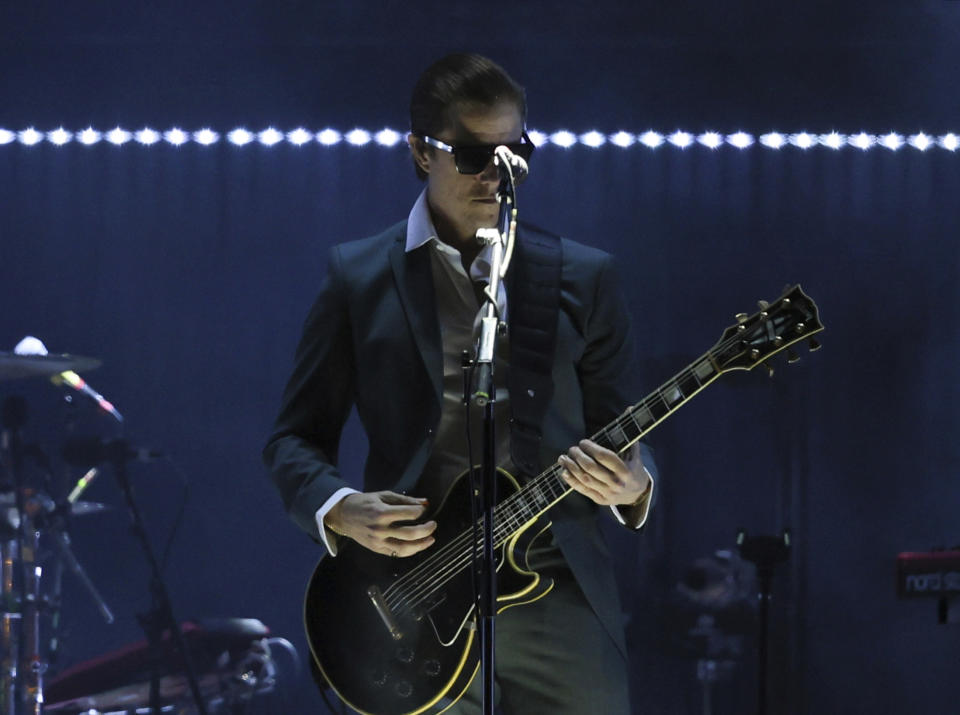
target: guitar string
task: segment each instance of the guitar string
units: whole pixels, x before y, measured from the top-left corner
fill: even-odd
[[[416,607],[465,568],[468,564],[471,552],[469,545],[473,529],[467,529],[440,551],[434,554],[392,584],[383,593],[391,610],[408,610]],[[634,420],[634,414],[659,402],[669,409],[660,419],[665,418],[680,405],[672,405],[662,394],[662,390],[673,383],[674,388],[679,388],[678,382],[692,376],[700,383],[693,370],[711,357],[742,341],[742,336],[735,335],[729,339],[718,344],[716,351],[708,351],[637,404],[628,409],[596,434],[592,439],[605,436],[609,438],[614,428],[625,434],[624,427],[630,423],[642,431],[634,441],[644,434],[643,428]],[[519,519],[516,525],[507,522],[522,516],[523,509],[511,509],[516,503],[524,498],[526,492],[543,486],[560,471],[559,465],[554,464],[543,473],[529,482],[523,491],[510,495],[495,510],[509,512],[506,519],[499,519],[495,528],[495,541],[505,538],[502,532],[506,530],[512,535],[512,528],[521,526],[537,514],[533,511],[529,517]],[[425,571],[429,571],[433,579],[425,581],[415,580]],[[565,496],[571,489],[562,482],[564,489],[551,503]],[[410,593],[403,589],[410,581],[414,590]],[[450,562],[437,568],[437,562],[449,558]],[[715,372],[713,380],[722,373]]]
[[[391,594],[387,603],[391,610],[404,611],[415,608],[426,600],[438,589],[470,565],[471,559],[470,543],[472,531],[468,529],[449,545],[448,551],[456,551],[442,568],[431,570],[432,579],[427,581],[414,581],[411,585],[414,590],[410,591],[404,590],[400,579],[388,590]],[[510,509],[514,504],[505,502],[500,505],[505,513],[501,514],[496,520],[494,540],[497,549],[530,518],[524,518],[520,509]],[[551,474],[543,473],[537,479],[530,481],[525,489],[531,489],[537,480],[544,481],[550,476],[555,476],[555,470],[551,469]],[[558,498],[573,490],[564,485],[565,491]],[[404,579],[409,581],[413,573],[413,569]]]
[[[384,595],[391,610],[405,610],[415,608],[469,564],[471,551],[469,544],[473,531],[469,528],[440,550],[398,579],[385,590]],[[698,391],[718,377],[723,372],[715,372],[708,383],[701,383],[694,370],[711,357],[723,352],[737,343],[744,343],[744,336],[735,332],[729,339],[719,342],[715,349],[707,352],[658,388],[649,396],[630,408],[594,435],[593,439],[606,437],[611,446],[615,446],[612,435],[616,430],[625,435],[624,427],[630,423],[642,431],[633,441],[646,433],[634,418],[635,414],[660,402],[669,410],[656,421],[664,419],[681,405],[666,399],[661,392],[667,387],[674,387],[685,400],[693,396],[684,396],[679,384],[684,378],[695,377]],[[497,548],[522,525],[543,511],[527,508],[529,515],[524,515],[525,502],[516,509],[512,508],[525,500],[528,492],[542,489],[561,469],[555,464],[527,484],[522,491],[511,495],[494,509],[499,512],[494,537]],[[555,503],[572,490],[562,482],[557,482],[564,488],[549,503]],[[434,577],[426,581],[417,580],[426,570]],[[769,319],[773,319],[779,310],[779,305],[777,311],[770,311]],[[450,563],[443,564],[437,569],[438,563],[449,559]],[[412,586],[413,591],[404,590],[408,583]]]

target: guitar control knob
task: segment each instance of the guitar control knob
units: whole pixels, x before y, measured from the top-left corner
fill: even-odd
[[[424,664],[423,670],[426,675],[433,677],[438,676],[441,670],[441,665],[439,660],[433,659],[428,659]]]
[[[377,687],[382,687],[387,684],[388,677],[386,671],[382,669],[375,669],[370,672],[369,677],[371,684]]]
[[[409,681],[403,680],[395,684],[394,690],[397,695],[402,698],[406,698],[411,696],[413,692],[413,686]]]
[[[407,664],[413,662],[414,654],[412,650],[408,648],[398,648],[396,652],[396,657],[399,662]]]

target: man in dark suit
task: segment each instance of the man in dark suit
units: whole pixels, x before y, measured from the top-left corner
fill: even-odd
[[[374,237],[333,247],[326,280],[307,320],[277,421],[263,455],[292,518],[335,557],[340,540],[350,539],[374,551],[401,559],[432,547],[436,520],[423,521],[429,502],[438,503],[448,486],[469,465],[465,434],[470,423],[462,405],[461,352],[473,349],[475,317],[480,305],[476,280],[485,275],[490,252],[476,241],[477,229],[496,226],[498,171],[492,160],[494,147],[503,144],[528,157],[533,150],[524,131],[527,104],[523,90],[498,65],[478,55],[450,55],[423,73],[412,96],[410,146],[416,171],[427,184],[407,220]],[[610,255],[532,228],[521,228],[510,272],[496,299],[509,327],[498,348],[496,418],[499,462],[523,481],[557,460],[573,493],[550,511],[553,526],[530,551],[530,565],[557,582],[553,592],[532,604],[503,611],[497,618],[497,681],[501,707],[508,713],[629,713],[626,652],[612,563],[597,526],[603,510],[631,529],[645,522],[653,495],[653,464],[643,444],[618,454],[582,437],[603,428],[630,404],[624,387],[632,366],[632,338]],[[361,492],[351,487],[336,467],[340,432],[354,405],[370,441]],[[478,713],[479,677],[450,713]]]

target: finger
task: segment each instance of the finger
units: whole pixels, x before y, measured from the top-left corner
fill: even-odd
[[[598,504],[605,505],[610,503],[609,499],[604,493],[585,482],[577,478],[567,470],[565,468],[560,474],[567,484],[573,489]]]
[[[417,540],[409,541],[394,539],[389,539],[384,542],[384,546],[383,553],[390,556],[401,557],[408,557],[420,552],[431,546],[435,540],[431,535]]]
[[[561,465],[568,469],[578,479],[589,486],[597,487],[616,488],[622,485],[622,480],[615,474],[602,465],[593,460],[590,456],[577,447],[572,447],[566,455],[562,455],[561,459],[565,458]]]
[[[578,453],[583,455],[584,461],[583,466],[592,477],[612,488],[624,487],[626,466],[616,454],[585,439],[579,446],[574,448]]]
[[[385,504],[401,505],[405,504],[407,505],[428,504],[428,499],[415,497],[391,491],[384,491],[379,493],[381,499]]]
[[[574,460],[566,455],[561,455],[560,460],[561,466],[563,467],[562,474],[573,486],[578,487],[578,491],[582,489],[590,490],[592,492],[598,492],[603,487],[602,483],[595,479]]]
[[[590,440],[585,439],[580,441],[579,446],[581,450],[591,457],[594,461],[615,473],[620,471],[626,469],[626,464],[618,454]]]
[[[436,529],[437,525],[437,521],[431,521],[421,524],[408,525],[392,527],[383,531],[386,540],[395,539],[406,541],[415,541],[431,535]]]
[[[402,521],[414,521],[422,517],[426,513],[427,506],[423,504],[416,505],[382,505],[377,516],[377,521],[382,524],[389,524]]]

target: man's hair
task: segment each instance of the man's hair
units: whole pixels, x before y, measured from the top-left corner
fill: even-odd
[[[435,137],[452,123],[455,113],[460,106],[473,104],[485,107],[492,107],[502,103],[510,103],[516,106],[525,124],[526,117],[526,97],[524,89],[500,66],[486,57],[476,54],[459,53],[445,56],[426,69],[417,81],[412,94],[410,106],[410,125],[412,133],[419,136],[427,135]],[[425,180],[428,175],[414,162],[418,178]]]

